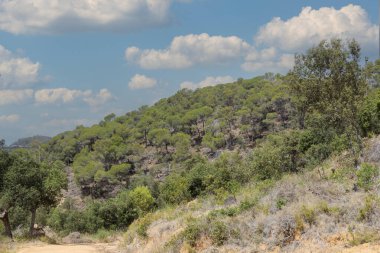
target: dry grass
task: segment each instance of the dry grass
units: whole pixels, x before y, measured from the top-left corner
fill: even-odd
[[[126,234],[125,238],[129,245],[134,245],[134,250],[130,247],[127,252],[301,252],[343,252],[345,248],[371,242],[379,242],[380,226],[380,200],[376,197],[380,192],[380,185],[377,180],[371,191],[366,192],[362,189],[354,188],[357,182],[356,170],[353,166],[353,160],[347,152],[341,155],[333,157],[315,169],[296,174],[287,175],[277,182],[269,181],[250,184],[241,189],[237,195],[237,204],[230,206],[219,205],[214,198],[199,199],[178,207],[160,210],[151,215],[146,229],[147,237],[142,239],[137,233],[138,227],[142,225],[140,220],[133,223]],[[195,230],[186,230],[191,222],[207,228],[201,233]],[[213,224],[219,224],[219,230],[215,229],[214,242],[211,233]],[[196,233],[184,236],[184,231]]]

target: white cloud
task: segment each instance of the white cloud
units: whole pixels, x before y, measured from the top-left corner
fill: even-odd
[[[91,91],[69,90],[71,89],[63,88],[56,88],[54,89],[45,89],[39,90],[35,92],[35,101],[38,103],[44,104],[57,103],[66,103],[71,102],[80,97],[86,96],[91,94]]]
[[[102,105],[113,99],[113,97],[111,93],[106,89],[101,89],[98,94],[92,95],[92,93],[85,96],[83,100],[89,105],[93,107],[97,107]]]
[[[270,46],[274,46],[283,50],[294,51],[294,52],[309,48],[324,39],[328,39],[333,37],[354,38],[360,42],[364,46],[369,46],[376,47],[378,35],[378,26],[371,23],[366,12],[361,6],[350,4],[338,10],[332,7],[325,7],[315,10],[310,7],[305,7],[298,16],[293,17],[285,21],[277,17],[262,27],[255,37],[256,44]]]
[[[16,114],[12,114],[10,115],[0,115],[0,123],[14,123],[20,120],[20,116]]]
[[[142,49],[135,47],[128,47],[125,52],[125,57],[128,62],[136,64],[145,69],[180,69],[187,68],[202,64],[214,64],[238,62],[243,62],[241,66],[243,70],[248,71],[262,72],[273,71],[285,72],[294,66],[294,53],[300,53],[325,39],[335,38],[350,39],[355,38],[361,45],[366,56],[377,51],[378,31],[378,25],[371,23],[365,10],[360,6],[350,4],[340,9],[336,9],[332,7],[325,7],[315,10],[310,7],[303,8],[300,14],[286,20],[277,17],[261,27],[260,31],[256,34],[252,45],[235,36],[224,37],[220,36],[211,36],[205,33],[201,34],[192,34],[175,37],[166,49]]]
[[[95,107],[105,104],[113,98],[112,94],[106,89],[101,89],[97,94],[93,94],[93,91],[89,90],[79,90],[64,88],[56,88],[54,89],[47,89],[37,90],[34,95],[36,104],[39,104],[68,103],[72,102],[76,100],[82,100],[90,106]]]
[[[136,47],[130,47],[126,49],[125,56],[128,62],[137,64],[141,67],[147,69],[179,69],[191,67],[196,64],[219,63],[237,60],[246,54],[250,49],[250,45],[242,39],[235,36],[226,37],[220,36],[211,36],[205,33],[201,34],[191,34],[183,36],[178,36],[174,38],[168,48],[159,50],[149,49],[142,50]]]
[[[11,88],[19,88],[24,87],[39,81],[39,76],[40,64],[32,62],[29,58],[21,57],[15,55],[0,44],[0,89]]]
[[[245,71],[264,72],[285,72],[294,66],[294,53],[301,53],[305,50],[319,43],[321,40],[335,38],[350,39],[355,38],[361,45],[365,54],[370,55],[377,51],[378,33],[378,26],[371,23],[365,10],[359,6],[350,4],[338,10],[332,7],[325,7],[315,10],[310,7],[303,8],[299,15],[286,20],[282,20],[277,17],[262,27],[254,38],[257,49],[252,49],[250,53],[246,56],[245,61],[241,66]]]
[[[205,79],[198,83],[187,81],[183,82],[180,86],[182,90],[184,88],[195,90],[195,89],[200,88],[211,86],[216,86],[214,85],[220,84],[231,83],[235,81],[235,80],[233,77],[229,76],[222,76],[214,77],[208,76],[210,77],[206,77]]]
[[[33,97],[33,90],[31,89],[25,89],[21,90],[0,90],[0,106],[5,105],[13,104],[17,104],[22,103]]]
[[[165,24],[169,21],[170,17],[169,11],[171,4],[176,0],[77,0],[73,1],[53,0],[2,0],[0,3],[0,29],[15,34],[56,33],[102,30],[128,31]],[[183,0],[178,2],[184,2]]]
[[[130,89],[143,89],[152,88],[157,85],[157,80],[148,77],[143,75],[137,74],[135,76],[134,75],[128,85]]]

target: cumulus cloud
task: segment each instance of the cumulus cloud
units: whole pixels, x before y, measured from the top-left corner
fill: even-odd
[[[85,96],[89,96],[91,93],[91,91],[87,91],[73,90],[65,88],[57,88],[53,89],[45,89],[39,90],[35,92],[35,100],[37,103],[46,104],[57,103],[61,102],[62,103],[66,103],[71,102],[77,98]]]
[[[191,34],[183,36],[178,36],[174,38],[168,48],[159,50],[149,49],[142,50],[136,47],[130,47],[126,49],[125,56],[128,62],[137,64],[144,69],[181,69],[190,67],[196,64],[202,64],[226,62],[239,59],[250,50],[250,45],[239,37],[233,36],[226,37],[220,36],[211,36],[205,33],[201,34]]]
[[[57,88],[53,89],[47,89],[37,90],[34,95],[35,101],[38,104],[52,104],[67,103],[72,102],[76,100],[82,100],[90,106],[95,107],[105,104],[113,98],[112,94],[106,89],[101,89],[97,94],[93,94],[93,91],[89,90],[79,90],[64,88]]]
[[[211,76],[207,77],[198,83],[187,81],[183,82],[180,86],[182,90],[183,89],[185,88],[194,90],[198,88],[201,88],[209,86],[214,86],[218,84],[221,84],[230,83],[236,80],[233,77],[229,76],[220,76],[214,77]]]
[[[332,7],[325,7],[315,10],[310,7],[303,8],[300,14],[287,20],[283,20],[277,17],[262,27],[254,39],[258,45],[274,46],[281,49],[291,51],[298,51],[301,49],[305,49],[319,42],[324,39],[328,39],[334,37],[340,37],[349,39],[354,38],[360,42],[364,46],[371,46],[373,47],[377,45],[378,31],[378,26],[371,23],[366,12],[361,6],[350,4],[338,10]]]
[[[102,105],[108,102],[113,99],[113,97],[111,93],[106,89],[101,89],[98,94],[92,95],[92,93],[86,95],[83,100],[89,105],[93,107],[97,107]]]
[[[134,76],[133,76],[128,85],[130,89],[145,89],[152,88],[157,85],[157,80],[148,77],[143,75],[137,74]]]
[[[355,38],[361,45],[365,54],[370,54],[377,51],[378,33],[378,26],[371,23],[365,10],[360,6],[350,4],[338,10],[332,7],[325,7],[315,10],[310,7],[303,8],[299,15],[286,20],[277,17],[262,27],[254,38],[256,49],[252,48],[251,52],[246,56],[245,61],[241,66],[245,71],[256,71],[264,72],[268,71],[283,72],[293,67],[294,63],[294,53],[299,53],[319,43],[321,40],[335,38],[350,39]]]
[[[0,115],[0,123],[14,123],[20,120],[20,116],[16,114],[12,114],[10,115]]]
[[[24,87],[37,82],[39,79],[39,75],[40,65],[37,61],[36,63],[27,58],[17,56],[7,49],[0,44],[0,89],[13,88],[17,88]]]
[[[128,31],[165,24],[169,21],[170,17],[169,11],[171,4],[176,0],[77,0],[73,1],[51,0],[40,0],[36,1],[28,0],[2,0],[0,3],[0,29],[15,34],[54,33],[58,33],[82,31],[107,30],[124,31]],[[180,2],[190,2],[181,0]]]
[[[0,106],[12,104],[19,104],[24,102],[28,100],[33,97],[33,90],[31,89],[24,89],[20,90],[0,90]]]

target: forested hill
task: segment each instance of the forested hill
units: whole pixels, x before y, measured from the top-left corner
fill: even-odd
[[[34,145],[40,145],[40,144],[48,142],[51,138],[52,137],[37,135],[36,136],[23,138],[18,139],[18,140],[10,145],[10,148],[20,148],[18,147],[25,148],[31,147]]]
[[[320,238],[324,245],[330,245],[331,241],[345,241],[345,247],[379,240],[380,208],[379,191],[380,137],[371,138],[380,134],[380,61],[362,63],[359,43],[334,39],[330,41],[323,41],[303,54],[296,55],[294,68],[285,76],[270,74],[247,80],[240,79],[233,83],[207,87],[193,91],[184,89],[152,106],[145,106],[119,117],[113,114],[107,115],[100,123],[90,127],[81,126],[52,138],[48,143],[28,149],[5,150],[0,141],[0,219],[4,222],[0,229],[11,238],[13,230],[30,222],[29,236],[35,235],[34,222],[50,227],[64,237],[72,232],[96,233],[100,238],[111,231],[126,231],[123,246],[127,252],[151,252],[157,249],[163,252],[200,252],[214,248],[233,247],[238,252],[251,252],[253,248],[261,252],[273,252],[275,247],[292,249],[299,248],[303,253],[315,238]],[[320,241],[316,241],[316,249],[320,249]],[[67,188],[67,194],[62,194],[62,188]]]
[[[244,150],[252,148],[257,140],[271,132],[280,131],[290,126],[291,122],[292,109],[289,96],[281,75],[267,74],[266,75],[247,80],[240,79],[233,83],[204,88],[193,91],[186,89],[180,90],[173,96],[161,100],[152,106],[144,106],[123,116],[117,117],[113,114],[107,115],[99,124],[89,127],[78,126],[75,130],[66,132],[58,135],[49,142],[47,149],[60,159],[73,166],[77,180],[82,186],[83,194],[93,194],[97,197],[104,196],[113,191],[115,186],[122,184],[134,185],[134,180],[141,180],[141,174],[154,180],[161,180],[168,174],[170,169],[181,169],[183,161],[187,160],[198,153],[210,158],[218,156],[220,150],[224,149],[235,150]]]

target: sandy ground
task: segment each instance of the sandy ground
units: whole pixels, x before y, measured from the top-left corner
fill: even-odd
[[[53,253],[51,252],[58,253],[96,253],[101,252],[100,249],[92,245],[46,245],[44,246],[30,246],[19,250],[17,253]]]
[[[108,253],[119,252],[115,244],[105,244],[97,243],[99,244],[77,245],[50,245],[42,244],[22,246],[23,247],[15,251],[18,253]],[[347,249],[341,249],[339,250],[333,247],[330,249],[325,249],[321,250],[315,249],[299,249],[295,252],[312,253],[374,253],[380,253],[380,245],[363,244],[358,246]]]
[[[90,244],[68,245],[69,244],[63,245],[51,245],[43,243],[26,243],[28,244],[17,245],[15,250],[11,250],[10,252],[23,253],[116,253],[120,252],[118,248],[118,243],[102,243]]]

